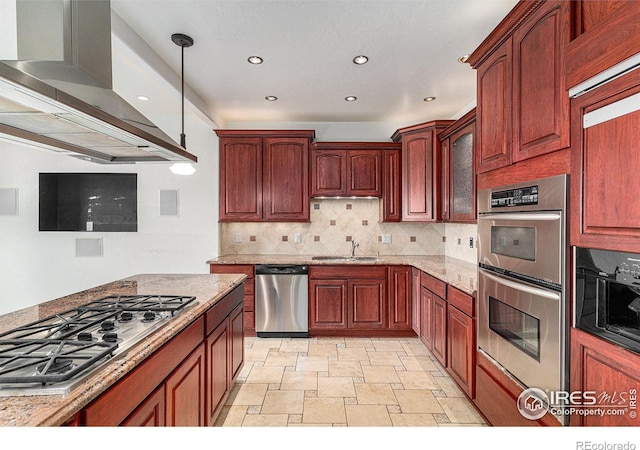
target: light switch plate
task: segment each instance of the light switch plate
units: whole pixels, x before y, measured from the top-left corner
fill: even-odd
[[[242,241],[242,234],[240,233],[236,233],[235,236],[235,242],[237,243],[241,243]]]

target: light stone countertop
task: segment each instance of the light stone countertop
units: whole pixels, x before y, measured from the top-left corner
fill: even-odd
[[[0,426],[57,426],[62,425],[88,404],[134,368],[179,332],[185,328],[246,279],[246,275],[172,274],[141,274],[103,285],[74,294],[4,315],[0,316],[0,332],[6,331],[78,306],[95,299],[110,295],[134,295],[138,294],[195,296],[196,300],[164,325],[124,354],[116,355],[75,388],[68,395],[49,395],[0,397]]]
[[[313,260],[313,255],[283,255],[277,254],[273,255],[257,254],[235,254],[222,256],[209,260],[206,264],[295,264],[318,265],[340,265],[344,264],[375,265],[409,265],[421,270],[470,295],[475,295],[477,290],[477,265],[461,260],[440,255],[423,256],[383,255],[378,260],[370,261],[336,260]]]

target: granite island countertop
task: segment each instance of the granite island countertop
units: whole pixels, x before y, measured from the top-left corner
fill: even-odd
[[[106,284],[77,293],[0,316],[0,332],[6,331],[81,305],[97,298],[112,295],[133,295],[142,294],[195,296],[196,300],[184,310],[125,353],[117,355],[94,372],[85,380],[66,395],[0,396],[0,426],[57,426],[62,425],[117,381],[123,377],[174,336],[194,321],[246,279],[246,275],[174,274],[140,274]]]
[[[477,290],[477,265],[466,261],[441,255],[414,256],[400,255],[384,255],[373,261],[341,260],[313,260],[314,255],[250,254],[234,254],[221,256],[207,261],[207,264],[291,264],[324,265],[358,264],[363,265],[410,265],[427,273],[470,295],[475,295]]]

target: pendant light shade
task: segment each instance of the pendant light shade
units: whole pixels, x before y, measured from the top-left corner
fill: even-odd
[[[182,121],[181,125],[180,144],[182,148],[186,149],[186,136],[184,132],[184,115],[185,117],[184,107],[184,48],[192,46],[194,42],[192,38],[184,34],[176,33],[171,35],[171,40],[182,49],[181,52],[181,87],[182,109],[181,117]],[[170,168],[171,172],[175,174],[186,175],[190,175],[194,173],[195,169],[191,163],[175,163]]]

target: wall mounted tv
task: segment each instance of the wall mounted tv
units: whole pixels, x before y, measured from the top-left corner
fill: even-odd
[[[39,231],[83,231],[106,232],[137,232],[137,174],[125,173],[39,173]]]

